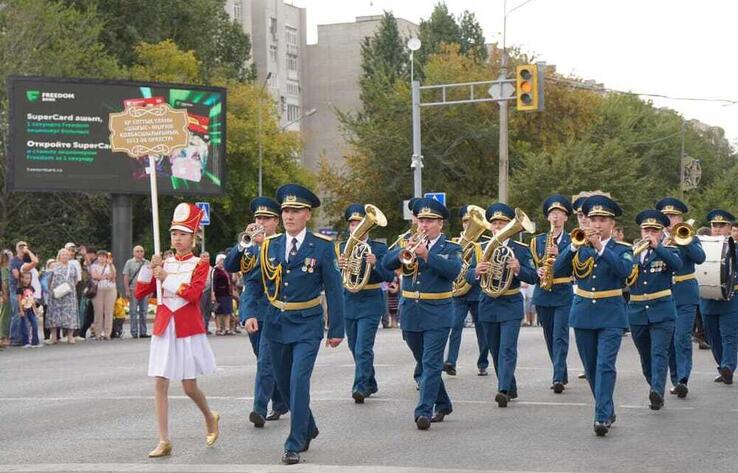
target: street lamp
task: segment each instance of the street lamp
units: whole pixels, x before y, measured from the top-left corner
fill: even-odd
[[[302,120],[313,115],[318,111],[315,107],[297,118],[296,119],[289,122],[280,127],[282,131],[286,130],[291,125],[301,121]]]
[[[258,175],[258,195],[263,196],[263,144],[262,121],[262,98],[266,84],[271,77],[272,73],[268,72],[259,90],[257,109],[258,135],[258,154],[259,158]]]
[[[416,38],[412,38],[408,41],[407,46],[410,51],[411,73],[412,111],[412,125],[413,151],[410,168],[413,169],[413,197],[422,197],[422,179],[423,157],[421,153],[420,107],[420,82],[414,80],[414,52],[420,49],[421,45],[421,41]]]

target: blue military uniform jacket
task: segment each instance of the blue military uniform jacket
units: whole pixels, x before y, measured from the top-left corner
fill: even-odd
[[[384,292],[381,288],[381,282],[391,282],[394,278],[394,274],[383,266],[382,261],[387,252],[387,244],[369,239],[368,242],[372,252],[377,257],[377,262],[371,272],[369,280],[365,289],[356,293],[350,292],[344,288],[344,314],[346,319],[356,319],[376,317],[378,319],[384,314],[386,307]],[[340,254],[346,246],[346,242],[342,242],[337,248],[337,253]],[[365,260],[362,264],[362,275],[367,263]]]
[[[335,255],[333,243],[323,237],[307,232],[298,252],[289,264],[285,261],[286,234],[279,234],[266,239],[261,250],[261,255],[267,254],[265,261],[260,261],[260,276],[265,282],[261,290],[266,289],[268,297],[273,297],[278,288],[276,303],[301,303],[319,298],[324,289],[328,313],[328,338],[343,338],[345,333],[341,278]],[[271,341],[286,344],[304,340],[322,339],[324,334],[323,321],[323,307],[319,304],[306,309],[294,310],[283,310],[270,302],[264,323],[264,335]],[[280,273],[279,282],[269,279],[271,272],[266,268],[271,268]]]
[[[532,303],[537,306],[554,307],[566,306],[571,304],[573,297],[573,293],[571,281],[572,273],[571,265],[560,268],[558,271],[554,271],[554,285],[550,291],[542,289],[538,286],[535,287]],[[545,253],[546,245],[547,233],[543,233],[535,236],[531,241],[530,250],[536,267],[541,267]],[[562,231],[557,246],[560,254],[570,245],[571,241],[570,235]]]
[[[419,257],[417,262],[418,266],[416,275],[403,275],[402,280],[402,291],[425,293],[451,293],[454,280],[461,270],[461,263],[460,246],[446,239],[442,233],[436,242],[430,249],[427,262]],[[422,300],[402,297],[400,307],[402,330],[415,332],[441,328],[450,328],[453,324],[452,297],[435,300]],[[393,271],[401,266],[399,259],[400,247],[388,252],[384,259],[384,268]]]
[[[478,318],[480,322],[500,322],[512,320],[520,320],[524,317],[523,302],[523,297],[519,290],[521,280],[530,284],[537,284],[538,276],[527,245],[518,241],[508,240],[507,246],[514,251],[515,258],[519,260],[521,267],[518,276],[513,276],[509,291],[518,290],[515,294],[501,296],[497,298],[490,297],[480,290],[480,300]],[[480,280],[476,278],[475,273],[477,262],[476,256],[472,261],[466,276],[468,282],[478,287],[480,286]],[[483,252],[489,243],[485,242],[482,247]]]
[[[259,246],[253,245],[243,250],[237,243],[228,252],[224,261],[224,267],[226,271],[233,273],[242,272],[242,276],[244,288],[239,297],[239,318],[242,323],[251,316],[255,315],[258,321],[262,322],[269,306],[269,303],[262,289],[260,289],[261,283],[261,275],[258,258]],[[255,280],[259,284],[254,284]]]
[[[607,242],[601,256],[594,248],[587,246],[581,247],[573,252],[570,244],[557,258],[554,267],[556,273],[566,268],[573,268],[573,259],[577,253],[580,262],[592,261],[592,272],[584,278],[578,278],[574,272],[577,289],[588,292],[592,291],[597,292],[615,290],[621,290],[632,270],[634,264],[632,250],[629,244],[619,243],[612,238]],[[578,329],[627,328],[627,322],[624,301],[622,295],[598,299],[579,296],[575,293],[570,314],[570,326]]]
[[[736,294],[730,301],[725,301],[700,298],[700,309],[702,314],[725,314],[738,312],[738,278],[733,281],[733,283],[736,288]],[[736,256],[738,259],[738,245],[736,248]]]
[[[699,304],[699,286],[696,278],[687,279],[680,282],[680,278],[684,276],[694,275],[695,271],[695,264],[702,264],[705,260],[706,256],[699,239],[695,236],[689,245],[682,246],[678,246],[682,263],[682,268],[674,272],[674,277],[675,283],[672,289],[676,305],[695,305]]]
[[[636,256],[636,264],[630,279],[635,277],[635,281],[630,281],[630,298],[627,310],[630,325],[644,325],[667,321],[672,321],[676,319],[676,311],[674,299],[670,293],[672,285],[672,273],[681,269],[682,261],[677,248],[659,244],[642,263],[640,255]],[[661,292],[666,294],[664,296],[649,300],[637,300],[644,295],[655,295]]]

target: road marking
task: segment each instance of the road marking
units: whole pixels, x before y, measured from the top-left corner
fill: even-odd
[[[364,466],[326,465],[303,463],[291,466],[270,464],[266,465],[252,464],[178,464],[170,463],[166,460],[153,460],[148,463],[79,463],[57,464],[20,464],[16,465],[0,464],[0,471],[8,473],[33,472],[93,472],[104,471],[127,472],[151,472],[214,473],[277,473],[281,472],[298,473],[418,473],[434,472],[455,473],[478,473],[482,471],[489,473],[533,473],[535,472],[525,470],[453,469],[444,468],[440,469],[424,467],[420,468],[408,467],[372,465]],[[537,470],[535,473],[547,473],[543,470]]]

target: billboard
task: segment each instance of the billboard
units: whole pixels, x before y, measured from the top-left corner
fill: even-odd
[[[225,190],[226,92],[224,88],[138,82],[13,76],[9,78],[9,126],[7,187],[12,191],[40,191],[101,192],[115,194],[144,194],[149,192],[149,156],[155,156],[158,191],[162,194],[220,195]]]

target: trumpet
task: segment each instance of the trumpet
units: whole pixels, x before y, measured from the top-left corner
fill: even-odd
[[[640,255],[643,251],[647,250],[650,246],[651,242],[649,239],[644,238],[642,239],[638,239],[633,242],[633,248],[632,246],[633,255],[636,256]]]
[[[695,230],[693,226],[695,221],[694,219],[691,219],[686,222],[675,224],[672,228],[671,235],[671,239],[676,245],[685,246],[690,244],[693,240],[695,234],[696,234]]]
[[[402,264],[408,266],[412,265],[417,261],[416,251],[419,246],[427,244],[428,238],[425,233],[420,230],[410,236],[404,249],[399,252],[399,259]]]
[[[585,246],[589,244],[588,237],[595,234],[600,234],[596,230],[577,228],[570,232],[570,236],[572,244],[577,247]]]
[[[264,234],[265,230],[263,226],[259,224],[253,223],[248,225],[244,232],[239,234],[238,239],[239,245],[244,249],[251,247],[254,243],[252,242],[254,237],[260,234]]]

